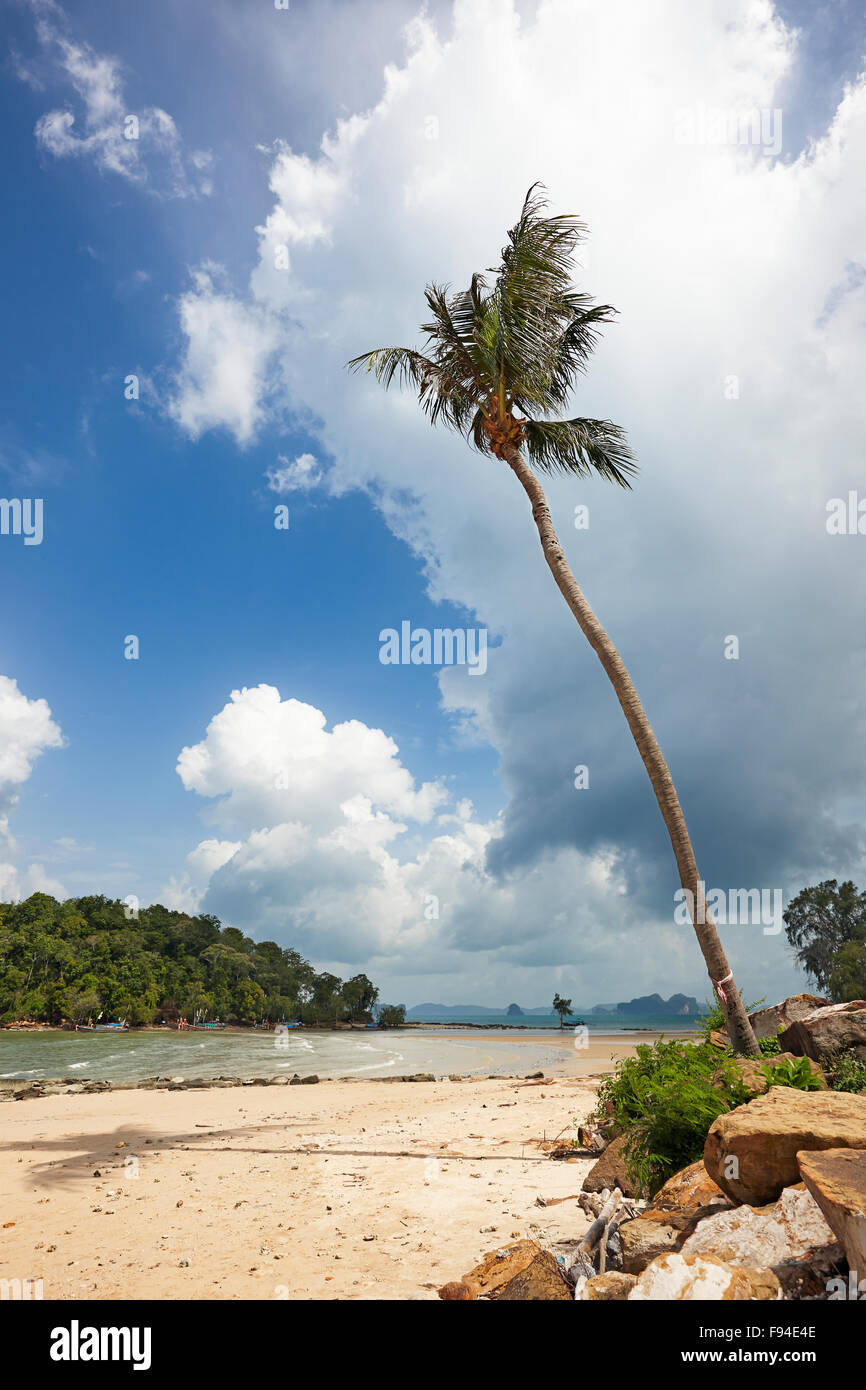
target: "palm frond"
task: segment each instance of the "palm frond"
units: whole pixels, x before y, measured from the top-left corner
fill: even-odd
[[[550,392],[555,374],[558,345],[580,307],[570,286],[574,251],[587,230],[579,219],[570,215],[543,217],[544,199],[537,184],[527,193],[519,220],[509,232],[493,293],[499,313],[498,352],[502,376],[512,384],[512,394],[535,402],[536,408],[547,409],[557,404]]]
[[[465,434],[478,403],[447,362],[441,363],[411,349],[394,347],[377,349],[361,355],[346,364],[349,369],[355,371],[365,369],[373,372],[379,382],[387,389],[397,375],[401,387],[409,383],[417,389],[419,402],[433,424],[440,421]]]
[[[448,298],[447,288],[432,284],[425,289],[425,297],[434,317],[432,321],[421,325],[421,331],[427,335],[428,343],[434,350],[437,366],[451,375],[456,385],[467,391],[476,391],[481,396],[489,395],[491,387],[489,377],[485,379],[485,360],[478,352],[475,339],[476,307],[471,292],[459,292]]]
[[[378,382],[388,389],[392,383],[394,376],[399,373],[399,384],[401,388],[407,384],[420,386],[426,375],[437,371],[436,364],[422,354],[412,349],[393,347],[373,350],[350,360],[346,365],[349,370],[358,371],[362,369],[373,372]]]
[[[586,371],[589,359],[600,338],[599,326],[613,321],[617,312],[612,306],[604,304],[594,304],[590,295],[575,294],[570,297],[572,317],[563,330],[555,346],[551,366],[551,377],[548,394],[551,403],[560,408],[565,405],[574,387],[575,378]]]
[[[348,362],[351,370],[367,369],[387,388],[395,380],[414,387],[431,423],[441,422],[461,432],[477,449],[501,454],[504,444],[524,436],[529,462],[542,472],[593,473],[627,487],[637,467],[623,431],[612,422],[592,419],[546,420],[535,417],[564,413],[577,377],[584,372],[603,325],[613,320],[616,310],[571,287],[573,255],[587,228],[572,215],[546,216],[543,186],[535,183],[527,192],[518,222],[512,227],[491,287],[484,275],[474,274],[468,290],[451,293],[447,285],[429,285],[424,293],[432,318],[420,326],[427,339],[424,352],[403,348],[381,348]]]
[[[531,463],[538,471],[550,474],[562,473],[584,477],[593,474],[627,488],[631,487],[630,478],[638,472],[638,466],[621,427],[607,420],[577,418],[564,421],[522,421],[526,452]]]

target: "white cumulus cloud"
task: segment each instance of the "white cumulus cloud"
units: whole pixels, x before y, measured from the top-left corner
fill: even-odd
[[[40,117],[34,130],[38,144],[55,158],[89,158],[98,169],[138,182],[165,196],[209,195],[212,191],[212,155],[203,149],[185,153],[181,135],[171,115],[159,107],[147,106],[136,109],[126,96],[122,63],[116,57],[95,51],[88,43],[70,38],[66,32],[66,18],[59,6],[35,0],[37,36],[52,77],[64,79],[78,102],[50,110]],[[20,64],[20,76],[32,82],[32,71]]]
[[[4,844],[7,853],[14,854],[17,847],[9,829],[9,813],[19,799],[19,789],[30,777],[35,762],[45,750],[62,747],[64,742],[60,727],[53,719],[49,705],[43,698],[30,699],[19,689],[17,681],[7,676],[0,676],[0,839]],[[0,900],[16,900],[37,891],[66,896],[62,884],[48,877],[40,864],[34,863],[24,870],[9,862],[0,863]]]

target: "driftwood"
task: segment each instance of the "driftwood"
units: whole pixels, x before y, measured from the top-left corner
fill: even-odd
[[[583,1254],[590,1255],[601,1238],[606,1233],[611,1221],[621,1202],[623,1195],[620,1188],[615,1187],[611,1193],[605,1188],[603,1195],[608,1194],[601,1210],[578,1246],[578,1255]]]
[[[578,1298],[587,1280],[606,1271],[608,1255],[618,1262],[623,1254],[618,1230],[621,1224],[640,1215],[644,1206],[644,1202],[624,1199],[622,1191],[617,1186],[613,1190],[605,1189],[599,1194],[582,1192],[579,1202],[582,1209],[595,1218],[578,1246],[568,1269],[574,1284],[574,1298]]]

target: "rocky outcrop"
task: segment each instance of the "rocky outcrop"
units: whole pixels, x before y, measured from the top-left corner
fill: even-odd
[[[782,1291],[776,1275],[767,1268],[750,1268],[732,1265],[711,1254],[686,1255],[682,1253],[671,1253],[655,1259],[642,1273],[628,1295],[629,1301],[773,1301],[781,1299]]]
[[[812,1012],[829,1004],[830,1000],[806,993],[802,993],[788,998],[776,1005],[758,1010],[748,1016],[757,1039],[777,1036],[780,1029],[785,1029],[795,1022]]]
[[[781,1047],[799,1055],[805,1055],[821,1062],[830,1062],[836,1052],[851,1049],[860,1060],[866,1060],[866,1001],[858,1000],[816,1009],[791,1023],[782,1034],[780,1040]]]
[[[589,1172],[583,1183],[583,1190],[589,1192],[600,1192],[606,1188],[611,1189],[618,1186],[626,1197],[634,1197],[639,1195],[638,1188],[627,1175],[626,1170],[625,1147],[629,1136],[624,1134],[619,1136],[611,1142]]]
[[[814,1198],[842,1245],[850,1268],[861,1279],[866,1278],[866,1150],[839,1148],[815,1152],[801,1152],[797,1154],[799,1169],[810,1193]]]
[[[764,1095],[717,1118],[708,1132],[703,1159],[709,1175],[732,1200],[760,1207],[776,1200],[785,1188],[800,1181],[797,1152],[840,1148],[866,1149],[866,1097],[838,1092],[804,1092],[790,1087],[774,1086]]]
[[[786,1262],[819,1259],[832,1262],[841,1258],[842,1251],[818,1204],[806,1187],[785,1188],[776,1203],[759,1209],[746,1204],[710,1215],[701,1221],[693,1233],[688,1236],[682,1248],[684,1254],[711,1253],[733,1265],[775,1267]]]
[[[71,1083],[67,1078],[49,1078],[26,1082],[0,1081],[0,1101],[35,1099],[49,1095],[90,1094],[110,1091],[149,1090],[179,1091],[247,1086],[277,1086],[318,1083],[320,1079],[315,1075],[301,1077],[296,1074],[291,1080],[285,1076],[246,1078],[221,1076],[209,1079],[160,1076],[129,1082],[111,1082],[104,1080],[81,1079]],[[396,1078],[379,1078],[390,1082]]]

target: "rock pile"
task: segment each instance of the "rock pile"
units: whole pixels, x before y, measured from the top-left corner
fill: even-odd
[[[762,1301],[866,1297],[866,1096],[828,1090],[821,1064],[830,1068],[843,1047],[866,1061],[866,1000],[840,1005],[804,993],[751,1016],[758,1037],[779,1036],[784,1055],[737,1062],[754,1099],[718,1117],[708,1131],[703,1158],[670,1178],[647,1205],[639,1200],[626,1172],[627,1133],[613,1137],[607,1125],[588,1124],[578,1132],[585,1149],[597,1156],[578,1201],[592,1222],[569,1256],[557,1256],[528,1240],[490,1252],[475,1270],[439,1290],[442,1299],[529,1299],[595,1301],[687,1300]],[[769,1084],[762,1068],[806,1056],[822,1088],[810,1091]]]

